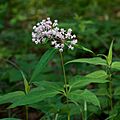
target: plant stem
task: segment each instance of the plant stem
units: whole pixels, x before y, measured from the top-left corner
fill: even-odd
[[[11,109],[8,109],[8,116],[10,119],[11,115]]]
[[[28,108],[29,107],[25,106],[25,110],[26,116],[26,120],[28,120]]]
[[[87,103],[88,102],[84,101],[84,120],[87,120]]]
[[[68,114],[68,120],[70,120],[70,111]]]
[[[64,65],[63,56],[61,52],[60,51],[61,63],[63,71],[64,79],[65,89],[67,95],[68,90],[67,87],[67,82],[65,70]]]
[[[55,120],[57,120],[58,116],[58,112],[55,116]]]
[[[110,105],[112,111],[113,109],[113,103],[112,99],[113,95],[112,94],[112,84],[111,71],[111,67],[109,67],[108,70],[109,83],[109,87],[110,99]]]
[[[63,71],[64,78],[65,90],[66,96],[67,106],[68,104],[68,100],[67,96],[68,92],[67,83],[66,75],[64,65],[63,56],[61,52],[60,53],[61,63]],[[69,112],[67,118],[68,116],[68,120],[70,120],[70,114]]]

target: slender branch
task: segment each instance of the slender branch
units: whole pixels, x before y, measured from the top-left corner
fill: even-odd
[[[112,94],[112,84],[111,71],[111,67],[108,67],[108,73],[109,83],[109,87],[110,99],[110,105],[112,111],[113,109],[113,103],[112,99],[113,95]]]
[[[68,90],[67,87],[67,82],[65,70],[64,65],[63,56],[61,52],[60,53],[61,63],[63,71],[64,78],[65,90],[67,95]]]
[[[25,106],[25,110],[26,116],[26,120],[28,120],[28,108],[29,107]]]
[[[88,102],[84,101],[84,120],[87,120],[87,103]]]
[[[58,112],[55,116],[55,120],[59,119],[58,118]]]
[[[67,83],[66,75],[64,65],[63,56],[61,52],[60,53],[61,63],[63,71],[64,78],[65,90],[66,96],[67,106],[68,104],[68,100],[67,96],[68,92]],[[67,117],[69,117],[66,119],[70,120],[70,112],[69,112]]]

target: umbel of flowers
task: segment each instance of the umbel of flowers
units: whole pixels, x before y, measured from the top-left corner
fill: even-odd
[[[33,27],[32,37],[32,41],[36,43],[36,44],[41,43],[43,43],[47,41],[47,40],[50,41],[51,45],[57,49],[61,52],[63,52],[64,47],[67,46],[69,50],[70,49],[73,50],[75,45],[77,42],[76,35],[72,33],[72,29],[70,28],[67,30],[66,30],[63,28],[59,28],[58,25],[58,20],[54,20],[54,22],[51,21],[50,18],[46,18],[48,19],[45,19],[38,23],[34,26]]]

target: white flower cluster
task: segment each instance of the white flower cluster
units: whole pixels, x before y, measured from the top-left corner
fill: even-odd
[[[33,25],[32,40],[32,41],[36,43],[36,44],[41,43],[47,42],[45,41],[48,39],[49,39],[51,43],[51,45],[55,47],[57,50],[58,48],[60,52],[63,52],[63,49],[65,45],[68,46],[69,49],[73,50],[74,48],[74,46],[77,42],[76,35],[72,34],[72,29],[70,28],[67,30],[66,30],[63,28],[60,29],[58,26],[58,21],[56,20],[55,19],[53,23],[50,19],[50,18],[45,19],[47,20],[43,20],[40,22],[36,24],[38,25],[34,26]]]

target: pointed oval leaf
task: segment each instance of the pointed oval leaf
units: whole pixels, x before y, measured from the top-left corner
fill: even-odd
[[[95,53],[91,50],[81,45],[75,45],[76,47],[83,50],[87,52],[89,52],[93,54]]]
[[[70,99],[74,101],[79,102],[82,100],[84,102],[85,101],[92,104],[100,107],[100,103],[98,99],[95,94],[90,91],[86,89],[87,90],[84,90],[81,94],[81,91],[76,90],[78,91],[74,91],[70,92],[68,96],[69,98]]]
[[[65,64],[74,63],[86,63],[96,65],[101,65],[106,66],[107,64],[106,65],[106,60],[103,59],[99,57],[96,57],[92,58],[83,58],[77,59],[70,61],[69,61]]]
[[[111,68],[113,69],[120,70],[120,62],[116,61],[117,62],[113,62]]]
[[[109,81],[102,78],[96,78],[84,77],[77,75],[78,76],[74,76],[70,81],[69,84],[71,88],[79,88],[89,85],[91,83],[104,83],[109,82]]]
[[[118,88],[115,88],[114,95],[120,95],[120,87],[116,87]]]
[[[24,96],[26,94],[22,91],[18,91],[14,92],[8,93],[7,94],[0,96],[0,104],[9,103],[10,103],[16,99],[16,98]]]
[[[64,83],[60,82],[54,82],[44,81],[40,81],[38,82],[33,82],[33,84],[37,86],[42,88],[42,87],[49,90],[53,89],[54,90],[63,91],[64,87],[63,89]]]
[[[31,91],[27,94],[23,96],[16,101],[15,100],[13,104],[9,106],[9,108],[13,108],[18,106],[27,105],[28,105],[39,102],[43,100],[48,98],[53,97],[59,93],[59,91],[53,90],[48,90],[50,91],[46,90],[41,90],[43,91],[39,90],[41,91],[37,90],[32,90],[34,91]]]
[[[34,81],[35,78],[41,73],[48,63],[52,58],[56,52],[57,51],[53,48],[50,49],[46,52],[44,54],[41,58],[36,67],[32,75],[30,82]]]
[[[112,41],[110,46],[109,51],[107,58],[108,65],[111,65],[112,61],[112,53],[113,41]]]
[[[101,78],[105,79],[109,76],[107,74],[104,70],[97,70],[99,71],[95,71],[91,73],[86,75],[86,77],[93,78]]]

